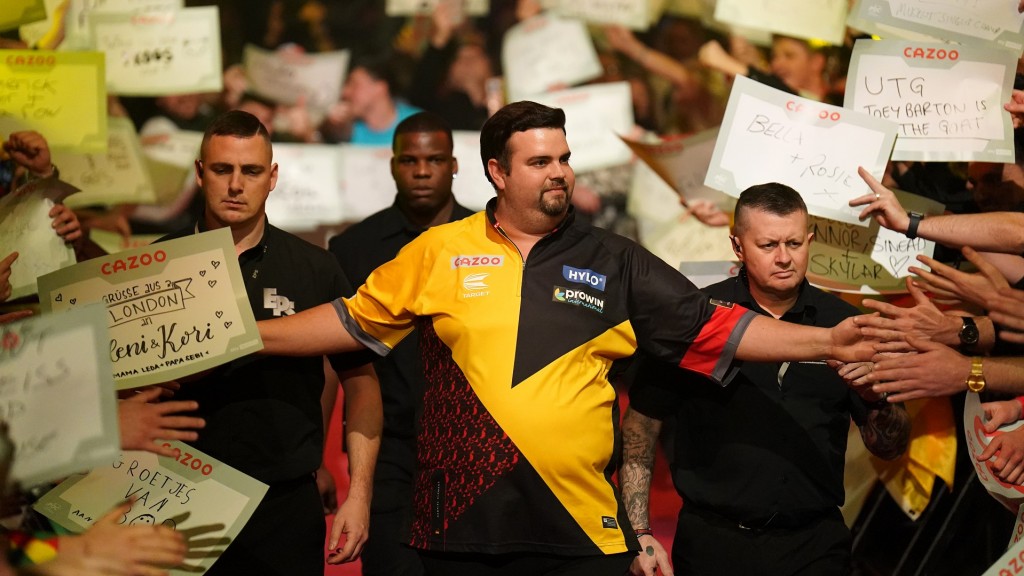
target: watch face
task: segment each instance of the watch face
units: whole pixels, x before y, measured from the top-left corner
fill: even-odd
[[[972,322],[970,323],[965,323],[960,332],[959,333],[959,338],[962,344],[969,345],[977,344],[979,337],[979,332],[977,326]]]

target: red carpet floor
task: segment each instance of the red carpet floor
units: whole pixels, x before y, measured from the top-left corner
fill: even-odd
[[[652,485],[651,506],[651,524],[657,538],[665,545],[666,550],[670,550],[678,512],[682,502],[672,486],[664,455],[659,451]],[[339,502],[343,500],[348,488],[347,457],[340,450],[340,437],[339,430],[341,398],[340,397],[331,420],[331,429],[328,433],[327,457],[328,465],[337,482]],[[358,576],[362,573],[360,565],[358,561],[352,563],[338,566],[326,566],[324,576]],[[327,516],[329,534],[334,516]]]

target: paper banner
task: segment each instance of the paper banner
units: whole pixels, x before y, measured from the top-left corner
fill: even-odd
[[[78,154],[54,150],[52,155],[54,164],[59,166],[61,179],[82,190],[67,199],[66,204],[72,208],[96,205],[139,204],[156,202],[156,195],[134,126],[129,118],[109,117],[108,122],[108,144],[106,154]]]
[[[643,224],[639,230],[642,245],[674,268],[678,268],[682,262],[726,261],[735,257],[730,247],[729,227],[713,227],[705,225],[692,216],[685,214],[676,220],[658,223],[650,222]]]
[[[630,149],[621,141],[620,136],[630,133],[634,127],[634,122],[630,87],[627,82],[595,84],[532,96],[535,102],[564,110],[566,117],[566,136],[572,154],[570,164],[576,173],[580,173],[627,163],[632,157]]]
[[[0,50],[0,135],[25,130],[36,130],[45,136],[51,149],[69,149],[81,152],[105,152],[107,143],[106,91],[104,81],[104,55],[96,52],[60,53],[50,51]]]
[[[0,258],[6,258],[11,252],[18,252],[19,256],[12,266],[9,281],[12,286],[10,301],[37,293],[37,277],[74,264],[76,260],[73,248],[55,233],[49,213],[55,205],[78,190],[52,177],[29,183],[0,199],[0,246],[3,253]]]
[[[747,0],[717,0],[714,16],[715,20],[747,28],[767,30],[784,35],[807,39],[821,39],[833,45],[842,45],[844,41],[847,12],[847,0],[817,0],[810,2],[803,0],[760,0],[754,3]]]
[[[453,193],[458,203],[472,210],[483,210],[487,202],[496,195],[495,190],[485,176],[480,154],[480,133],[469,131],[453,131],[454,155],[458,162],[458,174],[452,185]]]
[[[711,202],[723,210],[731,212],[735,200],[720,191],[704,185],[708,168],[715,149],[719,129],[715,128],[684,138],[668,138],[656,143],[652,143],[623,139],[637,157],[653,170],[661,179],[687,201],[704,200]]]
[[[6,0],[0,7],[0,31],[4,31],[16,28],[21,25],[46,19],[46,14],[45,5],[43,0]]]
[[[892,154],[892,160],[1015,162],[1012,125],[1001,105],[1010,100],[1018,56],[1008,50],[996,47],[963,46],[895,40],[876,41],[861,39],[856,42],[852,55],[843,107],[896,123],[898,127],[896,144]]]
[[[0,325],[0,420],[8,423],[15,453],[11,476],[25,488],[62,478],[71,473],[94,467],[115,457],[120,450],[120,438],[114,385],[107,353],[108,341],[104,310],[99,306],[90,306],[62,316],[34,316],[18,322]]]
[[[125,499],[135,498],[132,508],[118,523],[129,525],[163,525],[182,531],[207,527],[198,531],[200,536],[190,536],[186,566],[169,570],[170,575],[178,576],[206,572],[224,550],[223,539],[234,540],[267,492],[268,486],[189,446],[178,442],[167,442],[179,454],[176,459],[157,455],[149,452],[126,451],[85,475],[73,476],[43,496],[34,506],[36,510],[60,526],[74,533],[81,533]]]
[[[153,234],[147,235],[132,235],[127,238],[118,233],[108,231],[96,228],[92,228],[89,232],[89,238],[107,253],[112,254],[128,250],[145,247],[151,244],[162,236]]]
[[[933,256],[935,243],[921,238],[909,239],[903,234],[881,227],[873,220],[867,228],[811,215],[809,222],[815,237],[810,246],[807,279],[814,285],[831,291],[870,294],[884,294],[907,293],[905,278],[910,275],[907,267],[921,265],[915,258],[919,255]],[[895,193],[904,208],[929,215],[938,215],[944,213],[944,204],[896,189]]]
[[[679,194],[674,190],[647,164],[643,162],[635,162],[633,166],[633,173],[630,183],[630,188],[626,207],[627,213],[637,219],[639,225],[645,222],[657,223],[678,220],[686,211],[681,204]]]
[[[222,88],[222,74],[219,11],[215,5],[168,12],[151,12],[135,15],[123,13],[93,13],[89,15],[90,29],[94,49],[107,54],[106,83],[110,93],[125,95],[158,95],[210,92],[220,92]]]
[[[652,23],[654,11],[651,0],[558,0],[551,9],[562,16],[583,20],[589,23],[609,25],[618,25],[637,30],[646,30]]]
[[[110,338],[108,350],[118,388],[124,389],[164,382],[196,373],[263,349],[242,279],[230,230],[223,228],[87,261],[39,278],[40,306],[46,312],[62,312],[93,303],[103,303],[106,307]]]
[[[350,54],[347,50],[310,54],[297,55],[265,50],[252,45],[246,45],[244,49],[243,65],[252,91],[274,102],[293,105],[301,95],[306,98],[306,107],[314,116],[321,117],[333,105],[338,102],[349,64]]]
[[[880,118],[802,98],[774,89],[744,77],[736,77],[705,184],[735,197],[751,185],[773,182],[787,184],[799,192],[804,199],[811,214],[862,226],[867,225],[857,220],[860,210],[848,206],[848,201],[871,191],[858,174],[858,167],[863,167],[880,180],[896,137],[896,125]]]
[[[989,569],[984,572],[982,576],[1011,576],[1015,574],[1019,574],[1024,566],[1024,541],[1020,538],[1024,532],[1024,503],[1017,510],[1017,517],[1011,537],[1011,543],[1007,550]]]
[[[1017,511],[1024,502],[1024,486],[1007,484],[998,479],[985,462],[980,462],[976,459],[984,450],[993,438],[1002,434],[1016,429],[1024,425],[1024,421],[1018,421],[1001,427],[994,433],[990,435],[985,432],[983,426],[986,420],[978,393],[967,393],[964,408],[964,427],[969,453],[969,460],[973,465],[979,479],[990,495],[1011,510]]]
[[[561,89],[596,78],[601,75],[602,71],[592,40],[585,26],[581,21],[561,18],[547,14],[540,14],[517,24],[507,31],[504,37],[502,51],[502,62],[509,102],[521,100],[551,90]]]
[[[739,262],[730,260],[723,260],[719,261],[708,261],[686,262],[680,263],[678,269],[685,276],[696,286],[701,289],[738,275],[740,268]]]
[[[386,0],[385,9],[385,13],[389,16],[405,16],[421,14],[431,14],[437,7],[441,0]],[[489,11],[489,0],[462,0],[462,13],[466,16],[486,16]]]
[[[965,45],[1000,44],[1019,54],[1024,45],[1024,15],[1017,12],[1017,4],[1013,2],[936,2],[932,0],[857,0],[852,7],[847,23],[850,27],[883,37],[919,40],[923,37],[958,42]]]
[[[341,145],[341,182],[343,213],[346,221],[357,222],[393,204],[397,189],[390,171],[390,160],[392,153],[390,148],[350,145]]]
[[[278,180],[266,203],[266,211],[269,221],[276,226],[289,231],[306,231],[315,229],[319,225],[332,225],[340,223],[345,217],[340,184],[341,151],[337,145],[275,144],[273,148],[274,160],[278,165]]]

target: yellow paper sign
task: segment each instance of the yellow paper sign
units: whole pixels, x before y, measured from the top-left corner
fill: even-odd
[[[17,27],[22,24],[43,20],[46,18],[45,4],[43,0],[5,0],[0,6],[0,31],[12,29]]]
[[[36,130],[45,136],[52,149],[70,149],[82,152],[107,152],[107,123],[104,55],[96,52],[59,53],[50,51],[0,50],[0,136],[23,130]]]

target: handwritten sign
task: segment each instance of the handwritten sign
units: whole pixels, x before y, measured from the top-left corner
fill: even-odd
[[[96,205],[113,205],[127,203],[155,203],[156,196],[134,127],[130,119],[110,117],[108,121],[108,142],[106,154],[78,154],[62,151],[52,152],[53,163],[60,167],[61,179],[82,190],[67,199],[66,204],[72,208]]]
[[[263,349],[244,287],[229,228],[217,230],[90,260],[39,278],[40,305],[44,312],[62,312],[93,303],[105,304],[110,335],[108,350],[118,388],[125,389],[163,382],[195,373]]]
[[[901,40],[858,40],[854,48],[844,103],[846,108],[891,121],[898,125],[898,137],[892,155],[893,160],[1014,162],[1014,151],[1011,123],[1001,104],[1010,99],[1018,56],[1003,48],[916,42]]]
[[[359,221],[393,204],[397,189],[390,171],[391,150],[387,148],[351,145],[341,145],[341,185],[344,218],[349,221]]]
[[[473,210],[483,210],[490,199],[496,196],[495,190],[485,176],[480,154],[480,132],[468,131],[453,131],[453,154],[458,162],[458,176],[453,182],[452,189],[457,202],[466,207]]]
[[[290,54],[264,50],[252,45],[245,45],[243,63],[252,91],[275,102],[291,105],[301,96],[305,96],[307,108],[320,117],[339,100],[351,53],[346,50],[312,54]]]
[[[112,93],[126,95],[157,95],[204,92],[219,92],[222,88],[222,75],[219,12],[217,6],[205,6],[169,12],[157,12],[137,14],[121,13],[94,13],[89,15],[90,31],[94,48],[107,54],[107,89]]]
[[[89,232],[89,238],[107,253],[112,254],[150,245],[162,236],[151,234],[145,235],[133,234],[127,238],[118,233],[96,228],[92,228]]]
[[[45,5],[43,0],[6,0],[0,8],[0,31],[4,31],[16,28],[21,25],[46,19],[46,15]]]
[[[729,228],[724,226],[718,227],[707,226],[689,214],[684,214],[677,219],[645,226],[640,228],[640,243],[654,254],[672,266],[677,267],[683,262],[716,261],[730,260],[735,257],[730,247]]]
[[[11,300],[37,294],[37,277],[74,264],[76,260],[73,248],[53,231],[49,211],[76,189],[52,177],[27,184],[0,199],[0,244],[4,257],[15,251],[19,253],[18,259],[13,263],[9,280],[12,286]]]
[[[634,127],[631,90],[627,82],[593,84],[534,96],[533,101],[564,110],[566,117],[566,132],[568,143],[572,152],[571,165],[575,171],[581,173],[601,168],[619,165],[630,161],[632,154],[628,147],[621,141],[619,135],[629,133]]]
[[[94,469],[87,475],[73,476],[43,496],[34,506],[36,510],[60,526],[74,533],[83,532],[111,509],[127,499],[135,498],[131,509],[118,523],[129,525],[163,525],[182,531],[201,526],[219,526],[203,533],[202,541],[227,542],[235,539],[267,492],[268,486],[189,446],[178,442],[168,442],[178,455],[175,459],[147,452],[127,451],[108,459],[106,464]],[[224,550],[196,550],[192,540],[186,566],[169,570],[170,574],[177,576],[206,572]]]
[[[739,274],[740,266],[738,262],[730,260],[724,260],[720,261],[682,262],[679,266],[679,271],[690,280],[693,284],[699,288],[704,288],[711,285],[736,276]]]
[[[646,30],[652,22],[654,11],[650,0],[557,0],[552,8],[553,11],[567,17],[580,19],[590,23],[619,25],[638,30]]]
[[[403,16],[432,13],[437,7],[441,0],[386,0],[385,11],[388,16]],[[469,16],[486,16],[489,11],[489,0],[462,0],[462,14]]]
[[[755,2],[740,0],[718,0],[714,16],[715,20],[747,28],[767,30],[784,35],[807,39],[820,39],[834,45],[842,45],[844,40],[847,12],[847,0],[817,0],[813,3],[802,0],[762,0]]]
[[[974,0],[958,2],[936,2],[932,0],[857,0],[851,9],[847,25],[853,28],[888,38],[899,38],[917,40],[923,37],[958,42],[965,45],[1000,44],[1019,53],[1024,46],[1024,16],[1016,11],[1017,4],[1010,2],[981,2]]]
[[[638,162],[633,164],[633,172],[626,207],[627,213],[637,219],[639,224],[646,222],[657,222],[674,221],[686,211],[681,205],[678,193],[646,163]]]
[[[1020,574],[1022,567],[1024,567],[1024,541],[1020,541],[1020,536],[1024,527],[1021,523],[1021,516],[1024,511],[1024,503],[1020,507],[1017,511],[1017,522],[1014,526],[1012,544],[1002,556],[987,570],[980,576],[1012,576],[1015,574]]]
[[[286,144],[274,144],[274,161],[279,165],[278,180],[276,186],[267,199],[266,210],[269,220],[276,226],[289,231],[306,231],[314,229],[320,224],[331,225],[340,223],[345,217],[340,183],[340,151],[338,146],[330,145]]]
[[[61,478],[68,474],[93,467],[117,455],[120,449],[115,390],[106,353],[108,339],[102,307],[86,307],[64,316],[35,316],[15,323],[0,325],[0,419],[8,424],[15,449],[12,477],[28,487]]]
[[[704,185],[706,176],[714,151],[718,134],[718,127],[683,138],[667,138],[655,143],[637,141],[624,138],[623,140],[638,158],[648,166],[667,184],[687,201],[704,200],[714,203],[722,209],[731,212],[735,200],[719,191]]]
[[[910,239],[900,233],[880,227],[873,220],[868,227],[859,226],[815,216],[810,216],[810,230],[816,235],[810,249],[807,278],[814,285],[832,291],[868,294],[906,293],[905,278],[910,275],[907,267],[917,264],[916,257],[921,254],[932,256],[935,243],[921,238]],[[942,214],[945,206],[927,198],[896,190],[896,196],[907,209],[930,215]]]
[[[173,203],[185,189],[194,185],[194,163],[199,154],[203,133],[195,131],[177,130],[165,131],[161,128],[148,133],[145,128],[140,136],[140,143],[146,158],[146,165],[155,189],[156,201],[159,205]]]
[[[548,14],[540,14],[517,24],[505,34],[502,50],[502,60],[509,101],[518,101],[550,90],[564,88],[599,77],[602,71],[593,43],[584,24],[580,20],[564,19]]]
[[[848,207],[848,201],[871,191],[856,172],[861,165],[877,178],[881,177],[896,137],[896,125],[884,119],[802,98],[774,89],[744,77],[736,77],[705,184],[735,197],[749,186],[773,181],[789,185],[802,195],[811,214],[853,224],[864,226],[857,218],[859,210]]]
[[[167,12],[176,11],[185,7],[184,0],[69,0],[64,20],[66,37],[61,45],[61,49],[72,49],[91,46],[92,42],[89,21],[90,15],[108,13],[121,13],[135,15],[157,12]]]
[[[983,426],[986,421],[980,399],[978,394],[968,393],[965,400],[964,409],[964,428],[971,462],[980,481],[991,496],[1011,510],[1017,511],[1024,502],[1024,486],[1007,484],[1000,480],[989,468],[988,462],[980,462],[976,459],[984,450],[992,438],[1006,432],[1017,429],[1022,425],[1022,420],[1001,427],[991,435],[986,433]]]
[[[107,141],[106,91],[104,81],[104,56],[100,53],[90,52],[62,53],[48,51],[0,50],[0,133],[8,134],[15,131],[34,130],[45,135],[51,149],[69,149],[82,152],[105,152]]]

